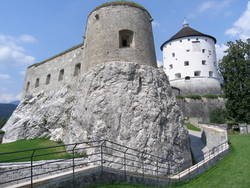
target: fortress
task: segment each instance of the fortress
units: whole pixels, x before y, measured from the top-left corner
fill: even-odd
[[[25,84],[23,92],[23,96],[36,93],[43,90],[43,91],[56,90],[62,87],[62,85],[72,83],[76,81],[79,75],[86,72],[97,64],[111,62],[130,62],[157,67],[154,43],[151,23],[153,19],[148,11],[140,5],[129,2],[120,2],[118,1],[104,4],[96,8],[89,14],[87,23],[84,43],[78,45],[42,62],[30,66],[27,70],[25,80]]]

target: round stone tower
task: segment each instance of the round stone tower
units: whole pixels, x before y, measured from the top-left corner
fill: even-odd
[[[217,70],[216,58],[216,54],[215,47],[216,39],[210,35],[204,34],[191,28],[185,21],[183,24],[183,28],[168,40],[160,47],[163,52],[163,57],[164,69],[168,77],[171,86],[176,87],[180,89],[182,95],[195,94],[201,95],[208,94],[220,94],[221,90],[220,83]]]
[[[149,65],[157,68],[154,43],[151,23],[152,21],[152,17],[146,9],[136,3],[116,1],[112,2],[106,3],[98,7],[91,12],[88,17],[85,36],[84,70],[88,70],[97,64],[117,61],[118,62],[134,62],[140,64]]]

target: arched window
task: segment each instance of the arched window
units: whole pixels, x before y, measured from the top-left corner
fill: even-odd
[[[74,76],[76,76],[80,74],[81,66],[81,64],[79,63],[75,65]]]
[[[177,79],[181,78],[181,73],[176,73],[175,76],[176,80]]]
[[[63,80],[64,74],[64,69],[61,69],[59,73],[58,81],[59,81]]]
[[[26,92],[28,92],[30,86],[30,82],[27,82],[26,87]]]
[[[186,80],[190,80],[190,76],[186,76],[185,79]]]
[[[50,82],[51,75],[49,73],[46,78],[46,84],[47,86]]]
[[[134,32],[129,30],[123,30],[119,31],[119,47],[121,48],[132,47],[133,42]]]
[[[35,84],[35,88],[39,87],[39,78],[37,78]]]

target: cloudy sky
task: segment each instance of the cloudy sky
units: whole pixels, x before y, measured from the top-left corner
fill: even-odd
[[[108,0],[0,0],[0,102],[8,102],[16,100],[20,98],[25,72],[28,65],[41,61],[45,59],[82,42],[82,38],[88,13],[97,6]],[[158,61],[162,62],[162,55],[160,49],[161,44],[181,29],[184,18],[188,20],[190,26],[202,32],[213,36],[217,38],[217,55],[220,59],[223,55],[223,52],[226,48],[225,43],[230,40],[243,39],[250,37],[250,0],[244,0],[167,0],[133,0],[148,9],[154,19],[153,24],[156,51]]]

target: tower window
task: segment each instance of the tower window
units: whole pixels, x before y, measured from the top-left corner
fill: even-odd
[[[190,76],[186,76],[185,79],[186,80],[190,80]]]
[[[213,77],[213,71],[209,71],[209,77]]]
[[[190,38],[188,38],[188,41],[190,41]]]
[[[63,80],[64,74],[64,69],[61,69],[59,73],[58,81],[59,81]]]
[[[37,78],[35,84],[35,88],[39,87],[39,78]]]
[[[201,75],[201,71],[195,71],[194,74],[194,76],[200,76]]]
[[[184,61],[184,66],[189,66],[189,61]]]
[[[181,78],[181,73],[176,73],[175,76],[176,80],[177,79]]]
[[[182,42],[182,40],[179,41]]]
[[[80,74],[81,66],[81,64],[79,63],[75,65],[74,76],[76,76]]]
[[[212,53],[210,49],[209,51],[209,55],[213,54]]]
[[[26,92],[28,92],[30,86],[30,82],[27,82],[26,88]]]
[[[173,67],[172,63],[171,65],[170,63],[169,68],[172,69]]]
[[[172,53],[172,57],[175,57],[175,53]]]
[[[122,48],[131,47],[133,42],[133,35],[134,35],[133,31],[127,30],[123,30],[119,31],[119,47]]]
[[[206,65],[206,60],[202,60],[202,65]]]
[[[49,73],[46,78],[46,84],[47,86],[50,82],[51,75]]]
[[[205,53],[205,49],[202,49],[202,53]]]
[[[186,49],[186,52],[190,52],[190,49]]]
[[[95,16],[96,20],[99,20],[99,14],[96,14]]]

